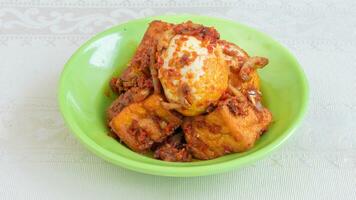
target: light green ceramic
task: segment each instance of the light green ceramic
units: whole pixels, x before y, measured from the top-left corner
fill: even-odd
[[[243,166],[265,156],[274,150],[290,136],[302,119],[307,109],[308,93],[307,81],[299,64],[289,51],[269,36],[244,25],[231,21],[209,17],[188,15],[179,15],[175,16],[161,16],[136,20],[113,27],[95,36],[79,48],[70,59],[65,66],[61,76],[58,97],[61,111],[66,122],[74,134],[95,154],[114,164],[143,173],[166,176],[177,176],[182,177],[207,175],[222,172]],[[263,56],[269,58],[270,64],[260,72],[264,103],[273,113],[274,121],[267,132],[260,139],[252,149],[244,153],[237,153],[206,161],[199,161],[187,163],[177,163],[160,161],[134,152],[110,137],[106,126],[105,111],[115,96],[107,97],[109,90],[108,83],[111,77],[121,73],[134,53],[149,23],[154,19],[159,19],[170,22],[178,23],[189,20],[209,26],[213,26],[221,33],[221,38],[236,43],[244,49],[251,55]]]

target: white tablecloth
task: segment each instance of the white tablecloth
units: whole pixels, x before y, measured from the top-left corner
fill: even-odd
[[[322,1],[303,0],[294,3],[275,0],[269,1],[254,1],[210,0],[206,1],[178,0],[165,1],[153,0],[86,0],[20,0],[16,1],[4,0],[0,2],[0,199],[183,199],[279,199],[356,199],[356,21],[356,3],[352,0],[338,1],[334,0]],[[114,166],[93,155],[74,138],[65,125],[59,111],[56,98],[58,79],[63,66],[66,61],[79,45],[94,34],[110,26],[133,19],[166,13],[192,13],[217,16],[227,18],[250,25],[270,35],[288,47],[295,55],[303,67],[309,79],[311,93],[309,111],[303,123],[290,140],[279,150],[265,159],[245,168],[218,175],[194,178],[175,178],[159,177],[141,174]]]

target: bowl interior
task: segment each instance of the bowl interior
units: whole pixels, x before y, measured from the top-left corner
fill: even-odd
[[[59,99],[61,110],[66,121],[74,133],[94,152],[105,159],[124,167],[150,174],[174,176],[194,176],[215,173],[245,164],[261,157],[275,148],[290,135],[302,117],[306,109],[308,93],[307,83],[303,72],[294,57],[281,45],[266,35],[246,26],[225,20],[201,16],[181,15],[179,16],[165,16],[135,20],[112,28],[94,37],[82,46],[71,58],[66,65],[60,80]],[[213,26],[220,32],[221,38],[236,43],[252,55],[268,57],[270,62],[266,68],[259,71],[264,101],[264,105],[272,111],[274,120],[268,131],[262,136],[251,150],[243,153],[237,153],[206,161],[199,161],[188,163],[175,163],[165,162],[153,159],[148,155],[141,155],[132,151],[109,136],[106,124],[105,111],[115,97],[110,91],[108,84],[111,77],[123,71],[136,49],[150,21],[154,18],[176,23],[189,20],[209,26]]]

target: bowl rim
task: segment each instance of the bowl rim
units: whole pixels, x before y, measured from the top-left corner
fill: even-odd
[[[224,172],[230,169],[239,168],[258,160],[274,151],[294,133],[301,123],[307,111],[309,102],[309,88],[307,79],[302,67],[290,51],[280,43],[265,33],[244,24],[227,19],[208,16],[185,14],[178,14],[176,15],[161,15],[148,17],[132,20],[116,25],[96,34],[80,46],[73,54],[65,64],[60,76],[57,94],[57,98],[59,105],[60,111],[71,132],[91,151],[98,156],[107,161],[114,164],[128,169],[147,174],[163,176],[178,177],[183,177],[200,176],[214,174]],[[66,108],[67,104],[64,88],[64,80],[69,71],[72,60],[77,57],[79,52],[89,44],[104,35],[116,28],[129,23],[134,23],[164,18],[165,17],[199,18],[211,19],[225,23],[241,26],[257,32],[265,37],[269,38],[288,54],[297,67],[298,73],[300,75],[302,92],[301,108],[294,120],[290,124],[287,130],[283,132],[274,140],[264,146],[264,147],[245,156],[230,160],[201,166],[162,166],[154,164],[137,161],[114,153],[102,147],[85,134],[73,119]]]

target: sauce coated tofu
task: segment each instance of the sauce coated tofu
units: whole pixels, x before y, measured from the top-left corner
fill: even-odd
[[[161,142],[168,136],[172,134],[177,127],[181,125],[182,121],[179,117],[170,111],[166,109],[162,106],[163,99],[158,95],[152,95],[143,101],[138,103],[133,103],[125,107],[118,115],[113,118],[109,124],[114,133],[128,146],[132,149],[139,152],[144,152],[151,148],[152,144],[156,142]]]
[[[253,147],[254,143],[267,128],[272,119],[271,113],[265,108],[259,111],[246,99],[242,102],[233,97],[222,102],[212,113],[207,115],[186,119],[183,124],[183,128],[188,148],[192,152],[193,156],[199,159],[212,159],[229,153],[245,151]]]

